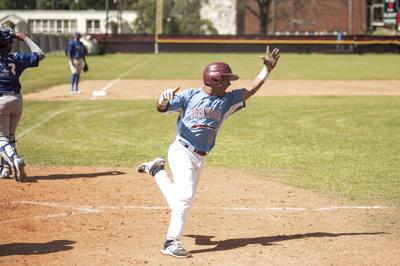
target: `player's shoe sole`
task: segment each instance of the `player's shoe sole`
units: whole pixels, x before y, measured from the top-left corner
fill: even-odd
[[[162,254],[172,256],[178,258],[190,258],[192,256],[191,253],[188,252],[187,254],[183,255],[177,255],[173,253],[168,251],[168,250],[161,249],[161,252]]]
[[[156,175],[158,171],[163,170],[165,165],[165,160],[162,158],[156,158],[155,160],[148,162],[142,164],[138,166],[137,171],[140,173],[147,173],[152,176],[154,176]]]
[[[15,173],[14,177],[15,181],[20,182],[24,182],[25,178],[26,179],[25,164],[23,160],[19,158],[14,159]]]

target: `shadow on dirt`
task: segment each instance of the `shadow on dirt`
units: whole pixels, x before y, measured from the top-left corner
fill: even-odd
[[[241,238],[229,239],[218,241],[211,240],[215,236],[193,235],[185,235],[188,237],[195,238],[195,245],[216,245],[212,248],[201,249],[189,251],[193,254],[216,251],[220,251],[229,250],[242,247],[253,244],[257,244],[265,246],[272,245],[277,242],[292,240],[306,238],[317,238],[324,237],[328,238],[346,236],[371,235],[388,234],[384,232],[358,233],[338,233],[316,232],[311,233],[300,234],[290,235],[282,235],[264,237],[246,238]]]
[[[106,171],[108,172],[88,173],[68,174],[51,174],[43,176],[29,176],[24,179],[24,182],[36,182],[39,180],[56,180],[63,179],[84,178],[93,178],[103,176],[123,175],[127,173],[123,172],[117,171]]]
[[[0,256],[23,255],[35,255],[52,253],[69,250],[73,249],[72,244],[76,243],[75,241],[67,240],[55,240],[50,242],[42,243],[18,243],[4,244],[0,244]]]

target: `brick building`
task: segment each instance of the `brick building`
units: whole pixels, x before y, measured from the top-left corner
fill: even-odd
[[[366,33],[368,26],[368,20],[367,16],[368,6],[366,0],[336,0],[332,1],[310,0],[271,0],[268,12],[269,16],[267,27],[267,33],[288,34],[331,34],[340,31],[350,34],[361,34]],[[257,34],[262,33],[258,16],[260,13],[260,9],[256,0],[237,0],[237,26],[238,24],[237,32],[240,34]]]

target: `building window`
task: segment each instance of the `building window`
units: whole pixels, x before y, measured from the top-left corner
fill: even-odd
[[[30,31],[33,33],[39,33],[43,32],[42,26],[42,22],[44,21],[41,20],[28,20],[29,28],[30,26]]]
[[[89,33],[100,33],[100,20],[87,20],[86,27],[86,32]]]
[[[59,33],[62,33],[62,21],[61,20],[57,20],[57,31],[55,32]]]
[[[77,29],[77,21],[75,20],[39,20],[36,19],[32,20],[28,20],[28,24],[31,32],[34,33],[50,33],[67,34],[75,32]]]
[[[67,33],[70,32],[69,25],[69,21],[67,20],[63,20],[63,33]]]
[[[51,33],[55,33],[56,31],[56,27],[55,20],[49,20],[49,32]]]
[[[43,28],[42,32],[45,33],[49,32],[48,25],[49,25],[48,21],[49,22],[48,20],[43,20]]]
[[[70,21],[71,25],[71,32],[76,32],[77,30],[77,21],[76,20],[72,20]]]

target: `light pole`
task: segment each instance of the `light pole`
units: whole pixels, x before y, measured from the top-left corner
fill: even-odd
[[[353,16],[352,7],[352,0],[348,0],[348,13],[349,19],[348,24],[349,22],[348,28],[349,26],[348,32],[349,30],[349,35],[353,34],[352,33],[352,14]]]
[[[105,22],[106,30],[106,35],[108,35],[108,28],[109,24],[108,26],[109,22],[108,24],[109,16],[109,0],[106,0],[105,2],[106,18],[106,24]]]
[[[162,33],[162,29],[163,11],[163,0],[156,0],[156,14],[155,33],[155,54],[158,54],[159,50],[158,43],[158,35]]]

